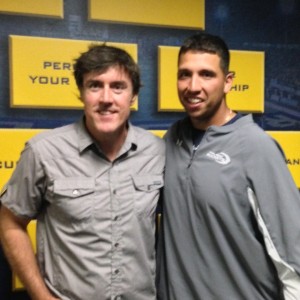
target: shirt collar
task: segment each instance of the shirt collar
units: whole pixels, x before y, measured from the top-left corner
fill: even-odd
[[[80,121],[78,123],[78,141],[79,151],[80,153],[93,144],[94,144],[94,141],[90,134],[88,132],[85,125],[85,119],[83,116]]]
[[[80,153],[95,143],[94,139],[92,137],[87,130],[85,124],[85,117],[82,117],[80,121],[78,123],[78,141],[79,151]],[[121,149],[120,154],[121,155],[129,151],[130,150],[136,150],[138,146],[138,140],[135,133],[134,127],[129,121],[128,123],[128,131],[126,139]]]
[[[120,156],[131,150],[135,151],[136,150],[138,146],[137,141],[138,140],[136,134],[134,126],[129,122],[128,123],[128,131],[127,136],[123,145],[120,151],[119,156]]]

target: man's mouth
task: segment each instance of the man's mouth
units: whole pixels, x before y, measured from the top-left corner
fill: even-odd
[[[186,98],[187,102],[192,103],[190,104],[195,104],[203,102],[203,100],[199,98]]]
[[[106,116],[107,115],[111,115],[115,113],[115,111],[111,109],[103,109],[99,108],[94,111],[100,115]]]
[[[99,111],[100,115],[110,115],[114,113],[115,112],[104,110],[106,111]]]

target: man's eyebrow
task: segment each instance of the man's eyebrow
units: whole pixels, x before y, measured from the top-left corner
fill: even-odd
[[[96,79],[89,79],[86,81],[87,83],[92,82],[100,82],[100,80]]]
[[[179,68],[177,72],[177,73],[182,72],[192,72],[187,68]]]
[[[198,72],[200,73],[204,73],[215,74],[217,73],[213,70],[209,69],[203,69]]]
[[[112,81],[111,84],[118,84],[127,85],[127,82],[124,80],[114,80],[116,81]]]

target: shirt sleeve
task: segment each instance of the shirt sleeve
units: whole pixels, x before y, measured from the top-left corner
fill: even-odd
[[[13,212],[15,215],[32,219],[36,218],[42,204],[42,200],[44,181],[44,172],[39,157],[29,143],[27,143],[21,154],[20,158],[12,175],[5,187],[0,199],[1,203]]]
[[[278,276],[283,285],[283,291],[285,299],[292,300],[300,299],[300,198],[300,194],[287,167],[281,152],[273,141],[267,136],[259,135],[257,141],[248,145],[249,150],[246,165],[250,184],[248,190],[248,197],[258,224],[260,230],[263,236],[267,253],[273,262],[278,274]]]

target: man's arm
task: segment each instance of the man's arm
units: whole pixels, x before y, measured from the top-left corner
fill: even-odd
[[[33,300],[53,300],[57,299],[48,290],[40,273],[30,239],[27,233],[26,228],[30,220],[17,217],[8,209],[2,205],[0,208],[0,231],[1,243],[5,254],[12,268],[20,278]]]

